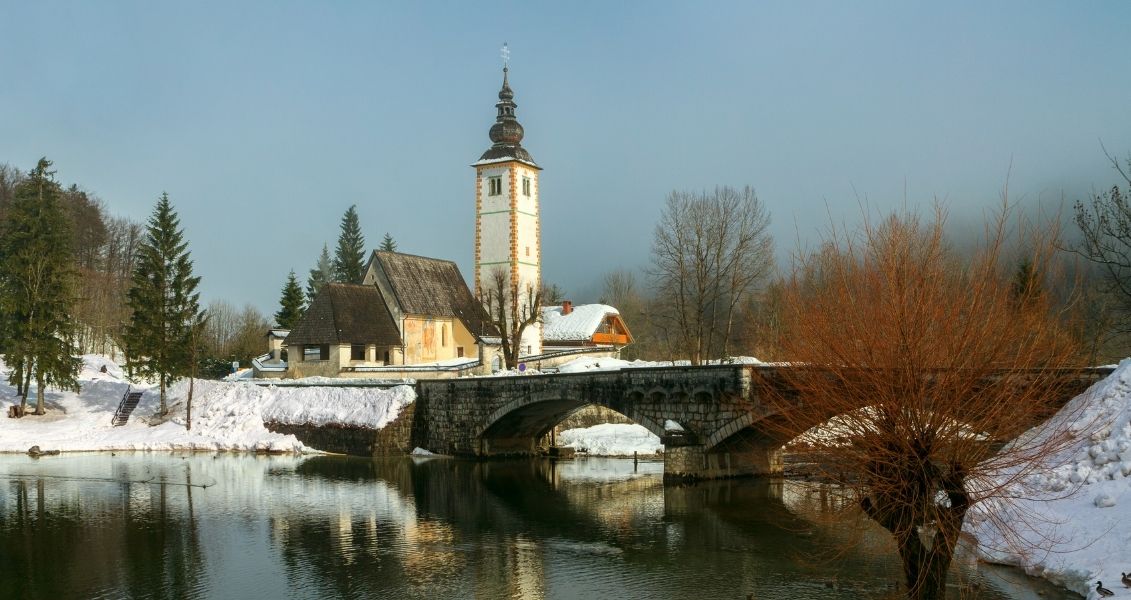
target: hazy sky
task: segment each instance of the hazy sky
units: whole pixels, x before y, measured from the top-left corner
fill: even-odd
[[[1028,200],[1072,200],[1117,181],[1100,145],[1123,157],[1131,150],[1131,2],[761,3],[560,2],[538,7],[530,3],[50,2],[6,3],[0,19],[0,160],[27,170],[43,154],[53,159],[63,184],[77,183],[103,199],[112,213],[143,220],[162,191],[168,191],[183,220],[206,301],[219,298],[273,312],[287,271],[306,277],[324,242],[333,246],[343,210],[356,203],[371,248],[389,231],[402,251],[456,260],[466,277],[471,271],[474,218],[474,163],[486,148],[501,76],[500,45],[510,42],[511,76],[526,146],[541,166],[543,278],[560,284],[578,301],[594,300],[602,272],[646,265],[654,223],[669,190],[752,185],[770,210],[779,253],[787,254],[834,220],[858,220],[862,198],[875,210],[944,198],[954,214],[975,216],[996,200],[1012,163],[1011,193]]]

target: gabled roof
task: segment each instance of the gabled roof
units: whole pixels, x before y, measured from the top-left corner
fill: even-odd
[[[574,305],[569,315],[562,315],[563,310],[561,305],[542,307],[543,325],[543,340],[548,341],[583,341],[590,340],[609,315],[619,315],[619,311],[614,307],[602,304],[587,304],[583,305]]]
[[[322,288],[303,316],[292,329],[285,342],[288,346],[297,345],[340,344],[374,344],[380,346],[396,346],[401,344],[399,330],[375,286],[338,283],[326,283]]]
[[[388,251],[374,251],[370,263],[375,262],[387,281],[394,295],[394,299],[402,314],[447,318],[457,318],[463,321],[470,332],[477,337],[494,333],[487,314],[481,303],[473,296],[456,264],[450,261]]]

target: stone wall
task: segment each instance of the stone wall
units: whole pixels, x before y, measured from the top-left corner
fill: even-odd
[[[320,451],[359,456],[385,456],[409,454],[413,448],[411,436],[415,410],[414,404],[409,404],[401,412],[398,418],[381,429],[362,427],[337,425],[287,424],[272,422],[265,422],[265,427],[272,432],[293,435],[307,446]]]
[[[468,379],[418,382],[417,419],[413,434],[414,443],[439,453],[465,455],[527,454],[536,451],[536,441],[554,425],[581,406],[595,404],[606,407],[663,436],[665,419],[676,420],[687,430],[690,442],[703,441],[739,419],[750,415],[753,407],[749,394],[750,380],[745,368],[740,366],[638,369],[609,372]]]

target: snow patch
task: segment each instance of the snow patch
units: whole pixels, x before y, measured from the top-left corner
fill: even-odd
[[[1027,488],[1042,491],[1041,497],[1017,499],[1012,507],[1005,505],[980,506],[968,516],[966,529],[978,538],[983,558],[989,561],[1021,566],[1031,574],[1043,577],[1089,598],[1096,598],[1095,580],[1120,581],[1121,568],[1126,571],[1127,548],[1131,546],[1131,522],[1125,511],[1105,510],[1131,498],[1131,365],[1131,359],[1124,359],[1112,374],[1070,402],[1047,424],[1024,434],[1023,439],[1039,439],[1057,430],[1069,432],[1074,442],[1051,458],[1049,464],[1057,466],[1030,476],[1025,482]],[[992,510],[1000,520],[1015,523],[1022,519],[1027,526],[1019,531],[1020,543],[1009,543],[987,515]]]
[[[274,420],[282,423],[323,425],[329,423],[380,428],[392,421],[415,397],[411,387],[401,386],[388,389],[353,387],[289,387],[261,386],[241,381],[195,381],[191,430],[186,430],[186,402],[189,382],[185,379],[168,388],[166,400],[172,417],[160,419],[155,416],[160,404],[157,391],[153,386],[133,384],[132,390],[144,392],[141,401],[126,424],[117,428],[110,424],[121,398],[131,385],[124,377],[120,367],[102,356],[85,355],[79,377],[80,393],[47,389],[44,397],[48,415],[14,419],[0,418],[0,452],[24,452],[35,444],[46,450],[81,451],[130,450],[174,450],[300,452],[308,449],[293,436],[267,431],[264,420]],[[14,398],[14,389],[6,383],[6,366],[0,360],[0,397]]]
[[[557,435],[558,445],[573,448],[580,452],[586,452],[591,455],[610,456],[655,455],[662,452],[664,448],[658,437],[639,424],[601,424],[590,427],[564,430]]]

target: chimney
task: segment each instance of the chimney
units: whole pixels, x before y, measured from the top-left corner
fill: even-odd
[[[573,309],[572,302],[569,300],[564,300],[562,303],[562,315],[565,316],[571,314]]]

